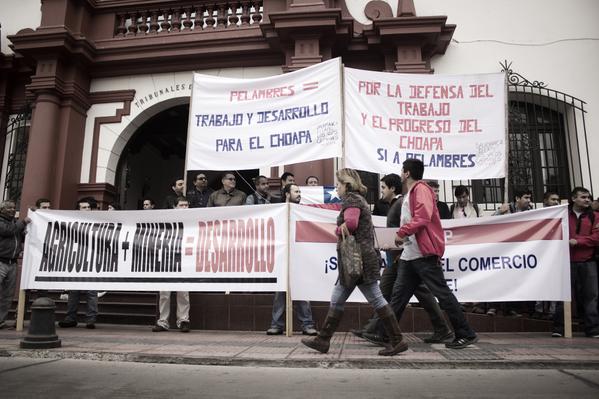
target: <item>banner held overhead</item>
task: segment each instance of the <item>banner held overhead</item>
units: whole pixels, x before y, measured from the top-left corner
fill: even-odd
[[[493,178],[506,177],[506,122],[505,74],[462,75],[456,76],[404,74],[376,72],[344,68],[345,116],[345,159],[347,167],[385,174],[398,171],[406,158],[420,158],[425,164],[425,178],[451,180]]]
[[[338,58],[286,74],[256,79],[236,79],[194,74],[190,115],[189,119],[186,170],[236,170],[260,168],[269,165],[289,164],[336,157],[340,157],[342,152],[341,109],[341,64]]]

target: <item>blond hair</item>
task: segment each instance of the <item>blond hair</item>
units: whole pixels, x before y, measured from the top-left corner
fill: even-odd
[[[357,171],[353,169],[345,168],[337,171],[336,176],[339,182],[345,185],[348,192],[359,192],[363,197],[367,191],[367,187],[363,184],[359,175]]]

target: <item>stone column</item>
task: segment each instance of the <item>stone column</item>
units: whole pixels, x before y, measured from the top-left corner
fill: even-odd
[[[21,213],[27,208],[34,205],[37,198],[44,197],[50,198],[55,208],[59,198],[54,186],[55,179],[54,170],[60,111],[60,98],[54,93],[49,91],[39,93],[33,105],[32,119],[29,132],[28,155],[25,170],[21,200]]]

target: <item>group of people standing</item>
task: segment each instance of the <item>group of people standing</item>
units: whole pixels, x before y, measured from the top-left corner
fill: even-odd
[[[384,347],[378,354],[391,357],[408,349],[398,323],[413,294],[430,317],[434,332],[423,340],[429,343],[445,343],[446,348],[461,349],[476,343],[478,338],[468,323],[463,308],[447,285],[440,262],[445,250],[445,239],[440,219],[483,217],[483,210],[470,200],[470,191],[464,186],[454,187],[455,203],[450,206],[439,200],[439,183],[423,181],[424,164],[418,159],[407,159],[403,163],[400,175],[390,174],[381,179],[381,201],[375,205],[374,214],[387,216],[387,227],[397,228],[396,248],[386,250],[387,266],[380,276],[381,263],[375,245],[371,209],[365,198],[366,190],[357,171],[348,168],[337,171],[336,190],[343,202],[337,220],[338,246],[343,235],[353,235],[359,245],[363,268],[363,276],[355,284],[345,285],[340,278],[334,286],[327,316],[319,331],[315,328],[309,301],[293,301],[304,334],[313,337],[301,339],[303,344],[322,353],[328,352],[331,340],[343,316],[345,302],[355,288],[359,289],[375,310],[373,317],[362,329],[351,331],[357,336]],[[599,337],[598,281],[595,257],[599,241],[599,216],[593,208],[590,191],[577,186],[571,193],[569,212],[570,248],[572,292],[582,308],[586,336]],[[281,175],[281,196],[273,196],[270,192],[267,178],[261,175],[254,179],[255,190],[249,195],[236,188],[236,176],[232,171],[222,174],[221,189],[214,190],[208,186],[207,175],[198,172],[193,181],[193,188],[184,196],[184,179],[177,179],[172,186],[172,193],[165,198],[163,208],[172,209],[266,204],[279,202],[300,203],[301,193],[293,175],[288,172]],[[16,260],[20,253],[22,238],[29,219],[15,220],[15,202],[5,201],[0,204],[0,328],[4,327],[9,304],[13,297],[16,278]],[[98,295],[96,291],[70,291],[66,318],[58,324],[64,328],[77,326],[77,309],[81,295],[87,298],[86,328],[95,328]],[[285,293],[277,292],[274,298],[271,326],[266,332],[270,335],[284,334]],[[502,205],[493,215],[521,212],[531,209],[531,190],[516,191],[512,203]],[[165,291],[159,295],[159,315],[152,332],[169,331],[171,292]],[[177,328],[182,332],[190,332],[188,292],[177,292]],[[563,337],[563,305],[552,303],[549,307],[554,315],[554,336]],[[475,313],[496,314],[496,305],[470,304]],[[91,210],[98,207],[92,197],[78,200],[77,210]],[[559,205],[559,194],[552,192],[544,194],[543,206]],[[143,198],[143,210],[152,210],[157,205],[151,198]],[[518,314],[507,303],[500,306],[506,315]],[[50,200],[40,199],[36,208],[50,208]],[[306,178],[306,185],[320,185],[317,176]],[[535,309],[544,309],[543,303],[535,303]],[[339,258],[339,269],[343,269],[343,261]],[[443,311],[448,315],[449,325],[445,319]]]

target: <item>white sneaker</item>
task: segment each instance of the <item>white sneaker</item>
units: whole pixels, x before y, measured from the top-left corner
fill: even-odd
[[[97,296],[99,297],[97,298],[100,298],[104,296],[107,292],[103,291],[105,292],[98,292]]]
[[[68,297],[69,297],[67,293],[62,293],[64,294],[61,294],[59,298],[60,298],[60,300],[68,301]]]

